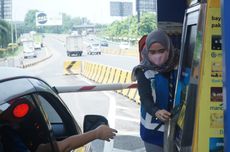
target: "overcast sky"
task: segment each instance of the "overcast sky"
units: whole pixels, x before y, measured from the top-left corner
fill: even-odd
[[[47,13],[57,14],[62,12],[67,14],[73,17],[86,17],[95,23],[109,23],[113,21],[115,17],[110,17],[110,13],[109,9],[110,5],[110,0],[12,0],[13,6],[13,20],[24,20],[25,15],[28,11],[29,10],[34,9],[38,9],[39,11],[43,11]]]

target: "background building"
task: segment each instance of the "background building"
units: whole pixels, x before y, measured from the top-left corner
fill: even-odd
[[[12,18],[12,0],[0,0],[0,19],[7,19],[11,20]]]
[[[136,0],[136,8],[137,12],[157,12],[157,0]]]
[[[136,0],[136,8],[138,19],[138,23],[140,20],[140,14],[143,12],[155,12],[156,14],[157,10],[157,0]]]

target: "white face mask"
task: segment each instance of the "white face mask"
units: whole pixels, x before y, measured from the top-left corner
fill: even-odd
[[[148,53],[149,60],[154,64],[158,66],[160,66],[164,64],[168,59],[169,55],[169,51],[165,51],[162,53],[156,53],[154,54]]]

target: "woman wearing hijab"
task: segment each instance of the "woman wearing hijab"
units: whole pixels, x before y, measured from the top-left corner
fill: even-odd
[[[167,122],[170,118],[171,114],[170,112],[173,104],[173,98],[175,87],[176,77],[177,71],[175,70],[178,63],[178,54],[174,48],[170,39],[164,31],[160,30],[157,30],[152,32],[147,36],[146,41],[146,47],[143,49],[142,54],[143,59],[140,64],[135,67],[132,72],[132,78],[134,81],[137,80],[138,86],[138,90],[140,98],[141,104],[141,114],[140,133],[141,137],[145,144],[146,152],[163,152],[163,143],[164,129],[164,125],[160,126],[163,122]]]

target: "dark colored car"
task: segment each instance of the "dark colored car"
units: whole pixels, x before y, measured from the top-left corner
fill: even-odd
[[[110,46],[109,45],[107,41],[104,40],[100,42],[100,45],[106,47]]]
[[[53,152],[59,151],[57,146],[56,141],[62,140],[72,135],[79,134],[83,133],[81,129],[65,104],[59,96],[56,89],[50,86],[46,82],[41,79],[34,77],[29,74],[25,74],[24,70],[13,68],[0,68],[0,138],[0,152],[7,152],[14,151],[19,147],[18,146],[22,148],[22,144],[23,146],[28,148],[31,152],[35,151],[38,146],[43,143],[50,143]],[[91,115],[93,116],[86,116],[84,122],[84,129],[91,130],[98,126],[102,122],[98,118],[103,117],[101,116]],[[80,152],[89,150],[82,147]],[[97,124],[89,124],[94,120],[99,120],[95,122]]]

